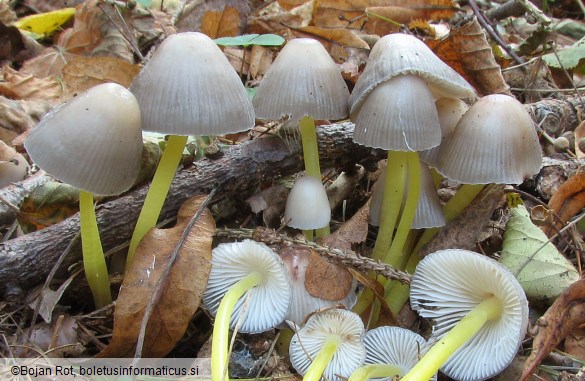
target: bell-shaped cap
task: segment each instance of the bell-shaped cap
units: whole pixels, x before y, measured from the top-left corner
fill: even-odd
[[[432,178],[429,168],[423,163],[421,163],[421,184],[417,206],[411,227],[413,229],[418,229],[444,226],[446,223],[442,206],[435,187]],[[381,212],[387,171],[385,167],[372,189],[372,193],[369,210],[369,224],[379,227],[381,219]],[[404,194],[403,205],[408,194],[408,186]]]
[[[364,343],[366,350],[366,355],[365,364],[387,364],[395,366],[401,370],[401,378],[416,364],[429,348],[427,341],[421,336],[416,333],[404,328],[387,326],[382,326],[368,331],[364,337]],[[437,379],[436,375],[431,380],[433,381]]]
[[[356,288],[358,283],[345,268],[339,267],[332,271],[335,275],[335,284],[329,282],[327,289],[319,288],[320,295],[314,295],[315,282],[323,282],[323,272],[319,273],[317,269],[323,269],[326,260],[320,257],[306,247],[294,247],[280,249],[279,254],[288,272],[292,295],[289,310],[285,318],[286,321],[301,324],[308,315],[324,308],[343,305],[346,309],[351,309],[355,304],[357,300]],[[324,262],[314,263],[317,261],[324,261]],[[327,264],[331,266],[337,265]]]
[[[457,124],[469,107],[465,102],[458,98],[448,98],[444,97],[435,101],[435,105],[437,109],[441,131],[441,142],[445,141],[453,132]],[[431,166],[435,168],[440,145],[439,145],[430,149],[421,151],[420,154],[420,159],[424,161]]]
[[[353,140],[358,143],[370,147],[398,151],[419,151],[437,146],[441,140],[441,131],[437,112],[431,92],[424,80],[414,75],[400,75],[392,78],[379,85],[370,93],[357,114],[352,113],[352,119],[355,123]]]
[[[291,295],[291,291],[286,271],[278,255],[265,245],[251,240],[245,240],[241,242],[219,244],[212,252],[212,266],[206,290],[203,297],[204,307],[214,316],[222,299],[226,292],[237,282],[252,272],[258,272],[262,274],[263,280],[260,284],[251,289],[237,302],[231,317],[230,324],[231,328],[235,327],[241,316],[245,316],[239,330],[246,333],[258,333],[274,328],[283,321],[289,307]]]
[[[373,47],[364,70],[353,89],[350,99],[350,111],[353,115],[359,109],[369,93],[380,84],[397,75],[414,74],[424,79],[432,90],[435,98],[444,97],[466,98],[474,96],[475,92],[471,85],[460,75],[437,57],[428,46],[414,36],[396,33],[384,36]]]
[[[252,128],[255,122],[253,108],[241,80],[219,47],[206,35],[196,32],[186,32],[171,35],[163,41],[135,79],[130,88],[138,100],[142,111],[143,130],[176,135],[218,135],[243,131]]]
[[[437,156],[436,168],[443,175],[449,178],[463,183],[474,184],[500,183],[505,184],[521,184],[525,178],[539,172],[542,161],[541,149],[533,121],[521,103],[512,97],[505,95],[495,94],[483,97],[467,110],[448,139],[442,143]]]
[[[528,325],[528,303],[523,289],[512,273],[497,261],[483,255],[467,250],[450,249],[437,251],[426,256],[418,265],[412,278],[410,295],[412,308],[422,317],[430,320],[433,327],[432,337],[429,341],[438,340],[443,336],[475,307],[487,298],[494,296],[501,302],[502,311],[499,319],[488,321],[475,336],[470,339],[453,354],[440,370],[455,380],[469,381],[489,378],[502,371],[513,359],[523,340]]]
[[[307,230],[314,229],[318,229],[328,225],[331,217],[331,210],[325,189],[320,180],[311,176],[303,176],[296,180],[288,196],[285,208],[284,219],[288,226],[299,229]]]
[[[316,119],[329,120],[338,120],[344,118],[348,115],[348,109],[349,91],[342,77],[339,69],[322,44],[316,40],[308,38],[298,38],[289,41],[284,47],[271,65],[257,89],[253,101],[254,108],[257,118],[264,119],[278,120],[287,117],[293,120],[299,120],[306,116]]]
[[[339,309],[330,309],[315,314],[309,318],[305,326],[296,332],[291,341],[289,348],[290,361],[295,369],[300,375],[304,375],[314,359],[318,354],[329,337],[335,337],[341,341],[332,359],[325,369],[323,376],[330,381],[340,381],[349,377],[355,369],[362,365],[365,359],[366,351],[363,343],[364,327],[362,320],[358,315],[350,311]]]
[[[31,131],[24,143],[26,149],[33,162],[46,172],[63,182],[92,193],[105,196],[116,195],[128,190],[134,183],[139,172],[142,150],[141,115],[137,101],[130,91],[116,83],[105,83],[93,87],[50,112]]]
[[[24,179],[27,173],[29,166],[27,160],[12,147],[0,140],[0,188],[4,187]]]

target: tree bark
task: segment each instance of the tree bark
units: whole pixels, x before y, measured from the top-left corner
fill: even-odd
[[[175,216],[180,206],[186,199],[198,194],[205,194],[213,188],[218,187],[218,199],[227,196],[235,196],[243,199],[253,194],[261,183],[283,176],[294,174],[302,169],[302,161],[299,154],[300,148],[296,141],[286,145],[278,136],[256,139],[242,144],[231,146],[217,159],[203,158],[177,173],[162,211],[160,221]],[[25,290],[43,282],[49,272],[59,257],[78,233],[79,219],[77,214],[59,223],[39,231],[22,236],[0,244],[0,297],[9,300],[20,300]],[[103,246],[105,251],[128,242],[130,238],[148,188],[147,186],[142,186],[124,195],[98,205],[96,212]],[[331,125],[317,127],[321,160],[324,167],[338,166],[344,163],[356,163],[370,154],[371,149],[352,143],[353,124],[349,123]],[[77,241],[62,266],[62,270],[81,258],[81,246]]]

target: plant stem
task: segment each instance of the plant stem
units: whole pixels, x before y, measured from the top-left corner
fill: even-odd
[[[142,239],[147,232],[156,225],[160,213],[181,158],[188,136],[183,136],[169,135],[165,149],[159,163],[148,192],[136,224],[130,244],[126,264],[126,271],[130,268],[134,255],[136,249]]]
[[[211,381],[229,381],[229,375],[227,375],[228,363],[228,354],[229,332],[231,316],[236,304],[241,297],[248,291],[259,284],[263,278],[261,272],[252,272],[234,284],[224,296],[221,301],[216,315],[213,330],[211,361]]]
[[[388,364],[367,364],[355,370],[349,378],[348,381],[365,381],[369,379],[380,378],[391,378],[394,376],[400,376],[400,377],[404,375],[402,368],[394,365]]]
[[[388,151],[387,169],[386,182],[384,186],[380,224],[377,237],[372,255],[373,260],[382,260],[390,248],[395,227],[401,207],[404,189],[406,174],[406,162],[403,161],[404,157],[399,151]]]
[[[96,218],[92,192],[80,191],[79,197],[80,223],[84,269],[88,283],[94,298],[96,308],[102,308],[112,302],[108,271],[101,243]]]
[[[432,347],[423,357],[400,381],[412,381],[429,380],[449,358],[449,357],[470,339],[479,332],[486,322],[500,318],[502,311],[502,306],[500,300],[493,296],[479,303],[474,309],[473,309],[447,333],[436,343]]]
[[[330,335],[326,340],[322,348],[318,354],[313,360],[303,378],[303,381],[319,381],[323,373],[335,354],[337,350],[341,343],[341,338],[336,335]]]

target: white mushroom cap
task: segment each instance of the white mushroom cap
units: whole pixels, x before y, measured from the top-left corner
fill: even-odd
[[[441,142],[445,141],[452,133],[460,119],[469,108],[469,107],[465,102],[458,98],[448,98],[444,97],[435,101],[435,105],[437,109],[441,130],[441,136],[442,134]],[[427,150],[421,151],[420,154],[420,159],[424,161],[435,168],[440,145]]]
[[[253,101],[255,111],[258,118],[277,120],[288,117],[294,120],[299,120],[306,116],[316,119],[335,120],[345,118],[348,113],[349,90],[342,77],[339,69],[329,54],[319,41],[308,38],[298,38],[289,41],[284,47],[271,65],[257,89]]]
[[[415,229],[419,229],[444,226],[446,223],[442,206],[435,187],[432,178],[429,168],[423,163],[421,163],[421,185],[414,218],[410,228]],[[381,212],[387,171],[384,169],[372,189],[372,193],[369,210],[369,223],[374,226],[379,226],[381,219]],[[408,188],[404,195],[403,206],[408,193]]]
[[[363,343],[364,327],[362,320],[358,315],[350,311],[338,309],[330,309],[314,314],[307,322],[304,327],[296,332],[291,341],[289,348],[290,359],[293,366],[300,375],[304,375],[314,359],[318,354],[329,336],[337,336],[342,342],[322,375],[329,381],[341,380],[350,376],[355,369],[362,365],[365,359],[366,351]]]
[[[133,82],[130,88],[137,98],[143,113],[143,130],[166,134],[181,135],[218,135],[243,131],[255,126],[253,108],[241,80],[219,47],[206,35],[196,32],[186,32],[171,35],[164,40]]]
[[[307,276],[307,270],[311,263],[312,252],[308,249],[291,247],[283,249],[279,253],[288,272],[292,294],[290,307],[284,320],[300,324],[303,322],[308,315],[318,310],[328,307],[343,305],[345,308],[350,309],[354,306],[357,300],[356,287],[357,289],[357,281],[344,269],[350,279],[347,283],[350,286],[343,290],[339,286],[332,290],[326,290],[330,293],[335,292],[341,295],[337,298],[326,299],[312,295],[306,286]]]
[[[259,333],[275,327],[283,321],[290,304],[291,291],[286,271],[278,255],[265,245],[251,240],[245,240],[241,242],[219,244],[212,252],[212,266],[206,290],[203,297],[204,307],[214,316],[222,299],[226,292],[237,282],[252,272],[260,272],[264,279],[260,284],[250,290],[237,302],[231,317],[230,325],[233,329],[238,322],[242,313],[246,313],[240,326],[240,331],[247,333]]]
[[[512,97],[500,94],[495,94],[483,97],[466,111],[449,138],[442,143],[437,156],[436,168],[442,174],[450,179],[469,184],[483,184],[492,183],[519,184],[523,182],[526,177],[536,174],[540,169],[542,161],[542,156],[537,134],[532,120],[522,104]]]
[[[500,372],[513,360],[526,332],[528,320],[528,304],[524,291],[512,273],[495,260],[477,253],[465,250],[450,249],[437,251],[428,255],[419,263],[411,280],[411,306],[424,318],[430,319],[434,330],[430,341],[441,338],[476,306],[485,299],[494,296],[501,301],[502,313],[499,319],[486,322],[480,331],[452,355],[440,370],[455,380],[481,380],[491,377]]]
[[[393,77],[375,87],[367,97],[359,111],[351,114],[351,119],[355,122],[354,141],[365,146],[387,150],[404,151],[419,151],[437,146],[441,140],[441,131],[437,112],[432,94],[424,80],[414,75],[400,75]]]
[[[398,327],[383,326],[368,331],[364,337],[364,343],[366,350],[366,355],[365,364],[388,364],[396,366],[402,370],[402,374],[399,376],[404,376],[419,360],[426,352],[429,346],[426,340],[421,336],[409,330]],[[431,379],[436,381],[436,375]]]
[[[20,181],[26,176],[29,165],[26,159],[12,147],[0,140],[0,188],[10,185],[12,183]]]
[[[284,219],[287,224],[291,227],[305,230],[318,229],[328,225],[331,217],[331,211],[325,188],[319,179],[311,176],[303,176],[296,180],[288,196],[285,208]]]
[[[398,33],[384,36],[373,47],[366,66],[350,96],[350,111],[353,115],[361,106],[370,92],[380,84],[397,75],[412,74],[422,77],[430,86],[436,98],[443,96],[461,98],[474,97],[475,91],[464,78],[442,61],[421,41],[413,36]]]
[[[137,101],[130,91],[116,83],[106,83],[95,86],[47,114],[31,132],[23,144],[35,164],[61,181],[98,195],[117,195],[129,189],[134,183],[139,171],[142,151],[141,116]]]

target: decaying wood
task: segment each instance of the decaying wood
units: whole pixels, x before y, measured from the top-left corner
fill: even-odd
[[[556,137],[566,131],[574,131],[577,126],[585,117],[585,99],[577,96],[561,99],[548,99],[533,103],[525,106],[533,119],[542,129],[552,136]]]
[[[217,187],[219,198],[227,196],[248,197],[255,191],[262,182],[297,172],[302,169],[302,161],[299,156],[300,149],[297,143],[286,144],[278,137],[256,139],[230,147],[217,159],[204,158],[195,162],[192,166],[178,172],[172,185],[161,215],[161,219],[168,219],[176,214],[181,204],[188,198],[198,194],[204,194]],[[21,297],[24,290],[42,282],[59,256],[78,232],[79,224],[78,214],[53,226],[0,244],[0,296],[9,299],[17,299]],[[105,251],[128,242],[148,188],[143,186],[115,199],[98,206],[96,212],[102,240]],[[321,158],[323,166],[336,166],[343,162],[355,163],[369,155],[370,149],[358,145],[352,142],[353,126],[350,122],[318,127],[318,135]],[[80,245],[77,243],[62,268],[80,259]]]

